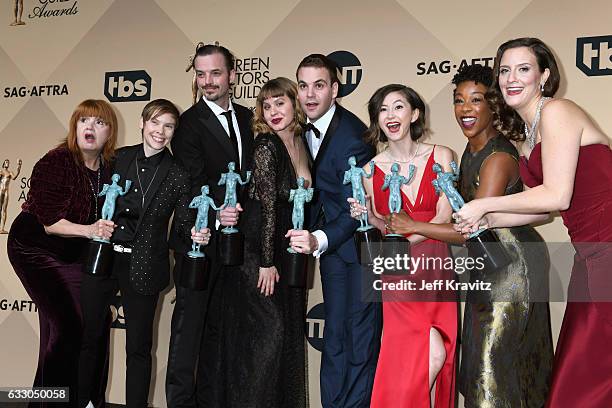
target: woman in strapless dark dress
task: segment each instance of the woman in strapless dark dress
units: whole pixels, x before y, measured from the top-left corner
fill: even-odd
[[[492,226],[515,226],[532,222],[542,213],[559,210],[576,251],[568,293],[568,301],[556,351],[551,388],[546,406],[552,408],[607,408],[612,406],[612,354],[609,347],[612,342],[612,282],[610,268],[612,261],[612,216],[612,154],[607,137],[580,107],[568,100],[553,98],[559,86],[560,76],[553,54],[543,42],[534,38],[521,38],[506,42],[499,47],[494,70],[496,77],[493,90],[505,100],[507,106],[498,113],[500,130],[507,135],[525,132],[524,141],[516,144],[522,157],[520,163],[522,180],[531,189],[517,194],[479,199],[466,204],[456,215],[459,221],[458,228],[463,232],[475,230],[482,222]]]

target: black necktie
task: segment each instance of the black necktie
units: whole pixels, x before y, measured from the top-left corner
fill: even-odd
[[[240,159],[238,147],[238,142],[237,138],[233,124],[232,115],[232,111],[228,110],[227,112],[223,112],[222,115],[227,119],[230,139],[232,145],[234,150],[235,156],[235,163],[237,172],[240,173]]]
[[[319,139],[321,137],[321,133],[319,129],[316,128],[313,124],[309,122],[304,125],[304,130],[305,132],[310,131],[312,131],[315,137]]]

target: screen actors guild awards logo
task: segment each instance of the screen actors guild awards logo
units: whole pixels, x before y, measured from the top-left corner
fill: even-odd
[[[14,6],[13,10],[14,12],[14,21],[10,23],[10,26],[16,26],[25,25],[26,23],[22,20],[23,10],[23,0],[13,0]]]
[[[9,171],[10,163],[9,159],[5,159],[0,170],[0,234],[7,234],[8,232],[5,227],[7,219],[7,211],[9,199],[9,190],[10,182],[18,177],[20,173],[22,164],[22,159],[18,161],[16,174],[10,170]]]

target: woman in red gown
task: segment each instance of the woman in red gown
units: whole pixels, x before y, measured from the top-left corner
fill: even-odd
[[[612,281],[610,271],[612,260],[612,219],[609,214],[612,210],[612,154],[607,137],[580,107],[568,100],[553,98],[559,86],[560,76],[553,54],[543,42],[534,38],[521,38],[506,42],[498,48],[495,69],[496,80],[493,90],[502,96],[510,110],[499,112],[501,132],[505,134],[525,132],[524,141],[516,144],[523,157],[520,164],[523,181],[531,189],[517,194],[479,199],[466,204],[456,215],[459,229],[463,232],[474,230],[482,223],[494,227],[520,225],[531,222],[535,214],[556,211],[560,212],[576,250],[568,294],[568,301],[556,351],[552,382],[547,407],[556,408],[574,407],[589,408],[606,408],[612,406],[612,354],[609,350],[612,339]]]
[[[435,407],[451,408],[455,406],[456,347],[458,311],[455,293],[438,291],[383,291],[383,336],[374,383],[371,407],[401,407],[430,408],[430,391],[435,384]],[[400,173],[405,176],[411,163],[417,168],[412,182],[401,187],[402,211],[418,222],[448,224],[452,210],[446,198],[437,196],[431,182],[436,177],[431,166],[437,161],[449,172],[453,154],[447,147],[419,142],[425,131],[425,104],[415,91],[403,85],[391,84],[377,90],[368,103],[370,126],[366,136],[371,143],[388,142],[388,147],[374,158],[373,178],[363,180],[368,197],[373,197],[373,205],[368,204],[369,222],[385,233],[393,232],[385,218],[390,213],[388,204],[389,190],[380,190],[393,162],[400,165]],[[444,259],[450,256],[447,244],[417,234],[407,235],[411,245],[411,257]],[[454,271],[434,268],[417,268],[412,275],[384,276],[382,281],[386,283],[408,278],[420,289],[422,280],[429,282],[454,278]],[[357,206],[351,198],[353,216],[358,216],[365,208]],[[458,236],[455,231],[447,230],[446,234],[449,241]]]

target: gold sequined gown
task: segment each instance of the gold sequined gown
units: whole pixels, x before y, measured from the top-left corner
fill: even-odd
[[[553,352],[549,308],[546,298],[549,262],[548,252],[540,235],[530,226],[494,229],[514,261],[506,268],[497,272],[473,270],[470,274],[470,281],[480,280],[491,283],[491,292],[468,292],[466,300],[462,339],[462,353],[459,386],[467,408],[541,408],[546,401],[553,358]],[[512,144],[499,134],[490,140],[484,148],[475,153],[471,153],[468,146],[462,155],[460,171],[460,191],[466,202],[474,199],[479,183],[479,171],[486,159],[497,153],[508,153],[518,161],[518,153]],[[504,194],[513,194],[524,190],[520,179],[507,187]]]

